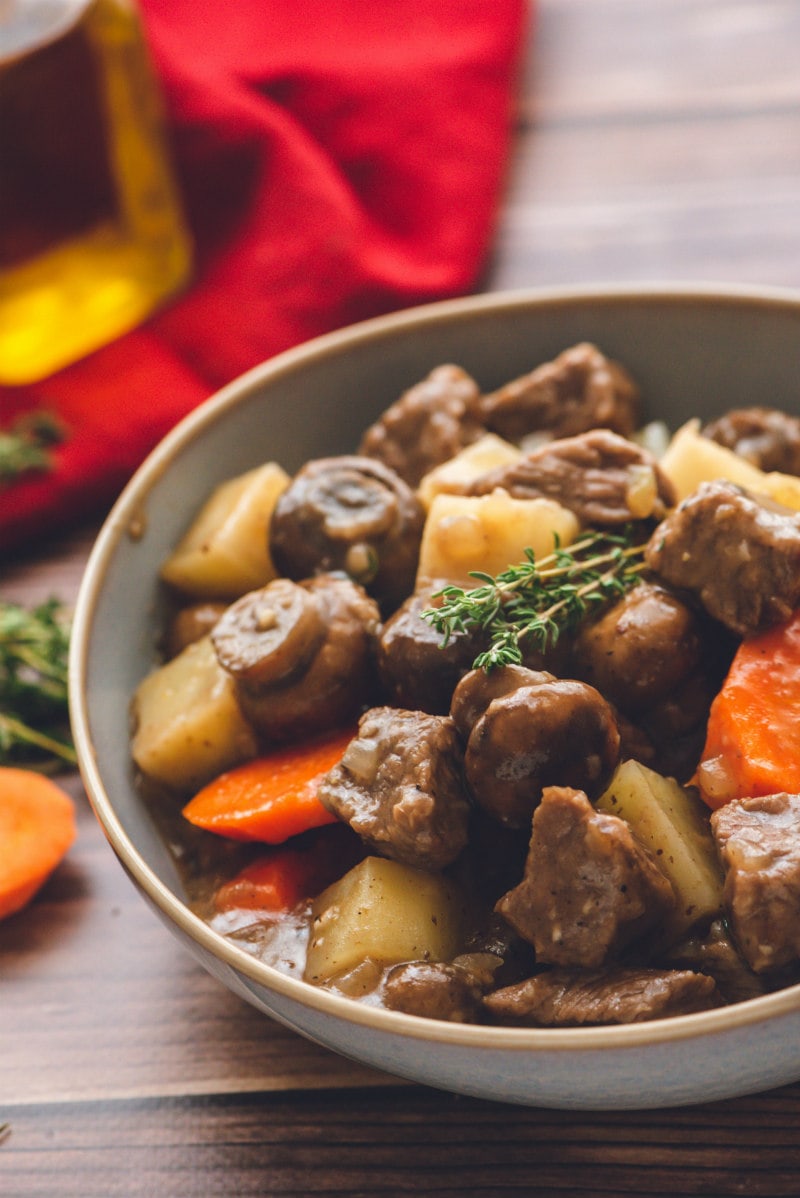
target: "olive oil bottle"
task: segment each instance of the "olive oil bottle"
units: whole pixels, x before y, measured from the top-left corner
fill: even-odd
[[[23,384],[39,380],[134,327],[187,282],[191,266],[191,246],[164,142],[159,97],[137,11],[131,0],[0,0],[0,385]]]

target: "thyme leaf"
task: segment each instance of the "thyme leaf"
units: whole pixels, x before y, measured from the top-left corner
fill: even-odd
[[[69,731],[67,689],[67,675],[70,623],[66,607],[57,599],[53,598],[31,609],[9,602],[0,602],[0,765],[30,765],[42,772],[51,772],[77,762]]]
[[[525,648],[552,649],[563,630],[575,628],[592,610],[623,594],[640,580],[644,567],[644,544],[633,543],[633,529],[627,528],[621,533],[587,531],[568,547],[562,547],[556,538],[554,551],[537,562],[531,549],[525,550],[525,561],[511,565],[495,577],[476,570],[472,575],[480,585],[470,589],[449,585],[435,594],[441,604],[420,614],[443,636],[443,646],[456,631],[483,630],[489,641],[488,648],[477,656],[472,666],[488,670],[499,666],[522,663]]]

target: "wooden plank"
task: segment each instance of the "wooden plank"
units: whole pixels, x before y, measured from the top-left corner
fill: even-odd
[[[350,1092],[345,1105],[340,1094],[238,1095],[208,1100],[97,1103],[79,1107],[51,1105],[10,1111],[13,1129],[0,1160],[0,1174],[12,1194],[58,1194],[60,1198],[110,1198],[115,1194],[168,1195],[172,1198],[213,1198],[217,1195],[383,1195],[419,1193],[441,1197],[496,1198],[504,1194],[540,1194],[588,1197],[606,1194],[669,1198],[677,1194],[797,1195],[800,1178],[800,1147],[796,1134],[799,1092],[792,1087],[766,1098],[688,1110],[599,1115],[510,1107],[424,1091]]]

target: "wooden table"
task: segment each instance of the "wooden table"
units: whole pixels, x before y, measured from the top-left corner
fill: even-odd
[[[551,1195],[800,1194],[800,1085],[736,1101],[651,1113],[569,1113],[499,1106],[406,1085],[345,1062],[270,1022],[234,997],[194,964],[135,893],[92,818],[78,779],[67,779],[80,810],[80,836],[67,861],[26,912],[0,925],[0,1118],[12,1126],[0,1150],[0,1195],[83,1198],[239,1195]],[[685,279],[796,285],[800,282],[800,3],[782,0],[541,0],[521,91],[516,149],[487,288],[650,279]],[[94,527],[0,565],[0,594],[17,602],[75,595]]]

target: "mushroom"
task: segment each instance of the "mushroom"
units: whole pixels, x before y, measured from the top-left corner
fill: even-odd
[[[229,607],[210,633],[219,663],[234,680],[238,704],[254,728],[266,741],[281,742],[300,738],[340,726],[355,718],[371,697],[374,684],[374,641],[381,622],[377,604],[356,584],[344,576],[323,575],[299,584],[283,577],[243,597]]]
[[[490,699],[481,715],[475,701],[476,683],[472,673],[465,676],[455,690],[452,709],[454,721],[464,726],[464,712],[476,717],[465,750],[465,778],[478,805],[507,827],[526,828],[546,786],[557,784],[585,791],[591,796],[599,795],[619,758],[620,735],[612,709],[598,691],[584,683],[511,667],[516,674],[497,678],[487,690]],[[525,674],[533,675],[534,681],[513,686],[516,679]]]
[[[341,570],[364,587],[390,612],[413,590],[425,512],[415,493],[396,473],[379,461],[356,455],[322,458],[306,463],[279,498],[272,516],[270,531],[270,553],[278,571],[296,581],[321,572]]]

